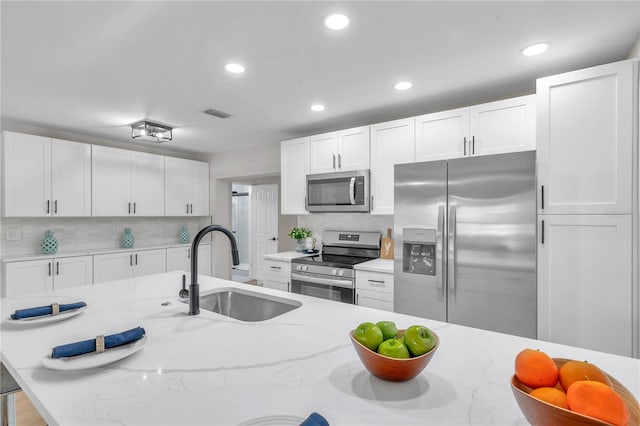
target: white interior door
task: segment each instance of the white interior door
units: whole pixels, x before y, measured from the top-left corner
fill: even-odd
[[[261,275],[263,268],[263,255],[277,252],[278,224],[278,184],[271,184],[269,185],[255,185],[251,187],[251,224],[250,228],[251,264],[250,268],[251,276],[256,279],[261,279]]]

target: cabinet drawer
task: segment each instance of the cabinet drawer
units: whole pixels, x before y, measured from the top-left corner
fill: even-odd
[[[281,280],[288,281],[290,277],[291,269],[291,263],[288,261],[279,261],[264,259],[264,273],[277,277]]]
[[[383,310],[393,312],[394,310],[393,294],[385,293],[374,291],[365,290],[357,289],[356,296],[356,305],[363,306]]]
[[[393,294],[394,288],[394,279],[393,274],[365,271],[358,271],[356,273],[356,288],[380,292]]]

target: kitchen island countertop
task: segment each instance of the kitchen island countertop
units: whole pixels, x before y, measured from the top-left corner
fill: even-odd
[[[67,289],[52,293],[58,300],[68,296],[87,302],[86,311],[72,318],[47,325],[16,325],[6,319],[17,304],[26,305],[38,298],[2,299],[2,360],[49,425],[187,425],[273,424],[274,419],[305,419],[313,410],[323,415],[331,425],[453,425],[470,424],[527,425],[509,388],[515,356],[523,348],[538,348],[553,356],[591,361],[623,383],[636,397],[640,392],[640,360],[507,335],[237,283],[209,277],[200,277],[201,294],[222,287],[236,287],[301,301],[302,307],[267,321],[247,323],[203,310],[199,316],[186,316],[187,308],[177,297],[182,274],[174,272]],[[347,333],[363,321],[394,320],[401,329],[416,323],[428,326],[440,335],[441,343],[430,364],[416,379],[401,383],[386,382],[371,376],[358,359]],[[62,371],[48,369],[41,363],[53,346],[136,327],[143,326],[149,339],[142,350],[113,364],[84,370]]]

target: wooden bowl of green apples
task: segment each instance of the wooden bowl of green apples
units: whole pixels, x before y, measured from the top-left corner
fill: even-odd
[[[370,322],[363,323],[350,332],[351,341],[360,359],[369,372],[378,378],[389,381],[404,381],[412,379],[422,372],[433,356],[439,345],[439,339],[436,333],[424,326],[414,325],[407,328],[398,330],[395,324],[390,321],[381,321],[375,324]]]

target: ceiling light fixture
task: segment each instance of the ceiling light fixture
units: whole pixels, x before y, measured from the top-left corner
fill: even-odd
[[[311,105],[310,109],[317,112],[323,111],[325,110],[325,106],[321,104],[315,104]]]
[[[340,14],[333,14],[326,17],[324,21],[326,27],[333,30],[341,30],[345,28],[349,25],[349,19],[347,16]]]
[[[244,73],[245,69],[243,65],[235,63],[230,63],[226,64],[225,69],[229,72],[236,74]]]
[[[166,125],[153,122],[146,120],[141,120],[131,125],[132,131],[132,139],[140,139],[149,140],[158,143],[166,142],[172,140],[172,128]]]
[[[544,52],[550,47],[550,43],[546,42],[539,42],[534,44],[527,46],[520,50],[520,54],[524,56],[534,56],[540,54]]]
[[[412,87],[412,83],[407,81],[403,81],[405,82],[399,82],[394,85],[394,88],[399,91],[403,91],[408,89]]]

